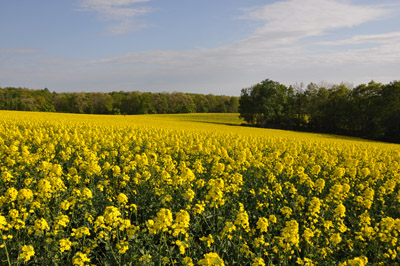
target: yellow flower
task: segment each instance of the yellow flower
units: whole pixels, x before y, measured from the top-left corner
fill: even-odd
[[[237,228],[236,227],[232,222],[226,222],[224,227],[221,233],[221,237],[224,238],[225,236],[229,239],[232,239],[232,235],[229,233],[236,231]]]
[[[366,176],[370,175],[371,172],[369,168],[364,167],[364,168],[361,169],[360,173],[363,178],[368,177]]]
[[[345,217],[346,208],[345,207],[341,202],[334,210],[334,213],[335,217]]]
[[[117,198],[117,200],[118,204],[122,205],[126,205],[128,202],[128,198],[124,193],[120,193]]]
[[[85,200],[93,198],[92,192],[89,188],[85,187],[82,192],[82,195],[83,199],[87,199]]]
[[[130,227],[131,225],[131,220],[127,219],[121,219],[120,221],[120,225],[119,230],[122,231]]]
[[[45,179],[40,179],[38,183],[38,192],[40,193],[41,197],[51,197],[52,187],[50,181],[49,181]]]
[[[314,190],[315,189],[317,193],[321,193],[325,186],[325,180],[321,178],[320,178],[315,181],[315,186]]]
[[[171,211],[168,209],[162,208],[157,214],[156,218],[155,219],[155,225],[158,231],[162,231],[164,232],[168,230],[168,227],[172,225],[173,220]]]
[[[224,192],[223,194],[224,186],[224,180],[220,178],[216,179],[210,179],[208,183],[208,186],[209,190],[206,196],[206,200],[212,204],[209,204],[213,207],[218,208],[219,206],[223,206],[225,203]]]
[[[189,227],[190,223],[190,216],[188,212],[184,210],[180,210],[176,215],[176,217],[174,225],[171,227],[174,229],[173,236],[177,236],[180,234],[184,234],[186,233],[186,229]]]
[[[137,209],[137,205],[132,203],[132,204],[129,205],[129,209],[132,211],[135,211],[136,213]]]
[[[345,169],[340,167],[339,167],[335,169],[334,172],[334,176],[339,179],[343,177],[345,174]]]
[[[191,202],[193,199],[195,195],[195,193],[192,189],[188,188],[190,189],[187,189],[183,195],[185,199]]]
[[[317,176],[321,170],[321,166],[319,165],[314,165],[311,170],[311,174]]]
[[[267,232],[268,230],[269,223],[267,218],[261,217],[260,217],[257,222],[256,226],[258,227],[256,228],[260,230],[260,232]]]
[[[278,162],[277,164],[276,162],[275,169],[276,173],[279,174],[283,171],[284,167],[284,165]]]
[[[13,187],[10,188],[9,187],[5,193],[5,195],[8,199],[8,200],[12,202],[16,200],[18,195],[18,190]]]
[[[69,221],[69,219],[67,215],[61,215],[55,218],[55,229],[59,229],[62,225],[62,227],[66,227],[68,225]]]
[[[86,236],[90,236],[90,233],[89,228],[85,227],[80,227],[76,229],[73,228],[72,231],[71,236],[75,236],[75,238],[82,238]]]
[[[367,257],[363,256],[359,257],[357,257],[353,259],[351,259],[343,263],[340,263],[339,266],[363,266],[367,265],[368,261]]]
[[[313,243],[309,240],[313,237],[314,237],[314,232],[309,228],[305,228],[305,229],[302,236],[303,236],[303,237],[306,241],[308,244],[312,244]]]
[[[199,265],[212,266],[223,266],[225,265],[223,260],[221,259],[217,253],[214,253],[213,252],[205,254],[203,259],[199,260],[198,263]]]
[[[8,230],[7,224],[8,225],[6,218],[4,216],[0,215],[0,230]]]
[[[19,258],[25,260],[25,262],[29,261],[31,258],[31,257],[35,255],[35,253],[34,249],[32,245],[25,245],[22,247],[22,251],[19,255]]]
[[[90,260],[87,256],[87,255],[81,252],[77,252],[72,259],[72,262],[74,266],[76,265],[77,266],[84,266],[86,262],[90,263]]]
[[[95,232],[97,232],[100,228],[104,228],[106,227],[105,223],[105,219],[104,216],[98,216],[95,221],[94,224]]]
[[[239,213],[238,213],[235,221],[235,225],[241,226],[246,232],[250,231],[249,224],[248,216],[247,212],[244,209],[244,207],[242,203],[239,203],[240,209]]]
[[[342,239],[339,233],[335,233],[331,235],[330,239],[329,239],[332,244],[333,242],[333,245],[338,245],[342,240]]]
[[[270,223],[277,223],[277,219],[275,215],[270,215],[268,219]]]
[[[169,228],[172,224],[173,220],[171,211],[168,209],[162,208],[157,214],[153,221],[152,219],[148,220],[146,224],[148,229],[151,234],[156,234],[160,232],[163,232],[168,231],[168,226]]]
[[[27,202],[31,202],[33,198],[33,194],[32,190],[28,189],[24,189],[26,188],[19,190],[18,195],[18,199],[19,203]]]
[[[68,200],[65,200],[61,202],[60,206],[64,211],[65,209],[65,211],[69,209],[71,204],[70,203]]]
[[[193,212],[196,214],[200,214],[206,209],[204,208],[205,206],[204,202],[199,202],[201,203],[196,203],[193,208]]]
[[[126,253],[126,252],[129,248],[129,243],[126,241],[123,241],[119,242],[116,246],[118,250],[119,255],[120,254],[122,254]]]
[[[121,213],[119,209],[113,206],[107,206],[104,212],[104,219],[107,225],[114,226],[112,227],[117,227],[120,221],[120,219]]]
[[[292,213],[292,209],[289,207],[285,206],[280,209],[280,210],[283,215],[285,215],[286,218],[290,218],[290,217]]]
[[[192,258],[189,257],[185,257],[182,262],[184,265],[185,266],[194,266]]]
[[[60,252],[63,253],[65,251],[67,251],[71,249],[71,244],[72,244],[70,240],[68,239],[60,239],[59,243],[60,247]]]
[[[35,234],[43,234],[44,229],[45,230],[49,230],[50,228],[47,222],[44,218],[40,218],[42,219],[37,219],[35,222],[34,226]]]
[[[207,242],[207,247],[211,247],[211,244],[214,243],[214,240],[212,235],[210,234],[206,237],[202,237],[201,236],[200,241],[205,242]]]
[[[313,266],[315,265],[311,259],[307,258],[301,259],[302,258],[297,258],[297,259],[296,263],[300,265],[309,266]]]
[[[11,209],[9,212],[9,216],[12,220],[16,220],[14,219],[18,218],[19,214],[19,211],[15,209]]]
[[[321,204],[320,200],[316,197],[313,197],[311,201],[310,200],[309,211],[311,215],[312,216],[318,216],[318,215],[320,211]]]
[[[132,239],[135,233],[139,230],[140,230],[140,227],[138,226],[130,225],[132,226],[128,226],[126,229],[126,232],[129,239]]]
[[[298,247],[299,241],[299,237],[298,230],[299,232],[298,224],[296,220],[286,221],[286,226],[282,229],[282,233],[280,238],[279,239],[279,246],[283,248],[285,253],[290,251],[292,247]]]
[[[189,246],[189,245],[186,241],[182,241],[178,240],[174,242],[176,243],[175,244],[179,247],[179,250],[181,255],[185,254],[186,248],[190,247]]]
[[[253,259],[253,264],[252,262],[251,266],[265,266],[265,262],[261,257],[257,257]]]
[[[257,237],[255,238],[253,243],[254,247],[258,248],[267,244],[267,245],[269,244],[265,242],[264,235],[259,236],[261,237]]]
[[[363,200],[362,204],[366,209],[370,209],[372,205],[374,198],[375,191],[371,188],[367,188],[363,193]]]

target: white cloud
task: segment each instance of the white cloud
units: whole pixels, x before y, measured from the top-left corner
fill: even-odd
[[[134,22],[136,21],[130,20],[124,20],[124,21],[114,24],[111,25],[106,28],[106,33],[113,35],[122,35],[126,33],[139,30],[150,27],[150,25],[144,24],[138,24]]]
[[[400,41],[400,32],[389,32],[391,33],[376,34],[356,35],[350,38],[341,40],[323,42],[319,42],[316,44],[325,45],[354,45],[368,43],[381,43],[383,44],[388,43],[392,43],[396,42],[398,44]]]
[[[260,21],[265,24],[259,27],[250,37],[244,40],[246,42],[254,42],[267,45],[286,45],[303,38],[322,35],[331,30],[347,27],[353,27],[369,21],[383,18],[389,12],[385,9],[372,6],[366,6],[352,5],[349,1],[337,0],[291,0],[287,1],[282,1],[250,10],[244,18]]]
[[[143,15],[149,13],[150,9],[144,6],[137,6],[137,4],[149,2],[151,0],[81,0],[79,7],[79,11],[86,11],[98,13],[99,18],[114,21],[117,22],[107,28],[107,32],[113,34],[124,34],[137,29],[145,27],[147,25],[137,24],[134,20],[134,18],[139,15]]]

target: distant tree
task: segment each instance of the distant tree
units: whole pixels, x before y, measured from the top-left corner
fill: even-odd
[[[192,96],[193,102],[195,106],[195,111],[199,113],[201,113],[208,112],[210,107],[210,106],[205,95],[198,94],[194,94],[190,96]]]
[[[165,93],[154,93],[152,96],[152,103],[156,113],[163,114],[168,113],[168,103],[167,94]]]
[[[245,88],[241,90],[241,95],[239,101],[239,111],[240,115],[239,117],[245,120],[248,124],[253,125],[257,124],[257,119],[256,119],[258,114],[257,111],[257,106],[254,104],[255,100],[255,94],[256,94],[253,89],[254,87],[252,88]]]
[[[143,114],[166,113],[182,113],[205,112],[237,112],[238,104],[238,97],[208,95],[181,93],[176,92],[172,93],[150,93],[134,91],[128,92],[123,91],[107,93],[61,93],[51,92],[46,88],[42,90],[31,90],[24,88],[11,88],[0,88],[0,109],[32,111],[78,113],[101,114]]]
[[[350,105],[352,109],[349,114],[351,122],[349,126],[354,135],[370,138],[379,138],[383,133],[383,128],[380,121],[381,120],[380,115],[382,112],[381,102],[381,98],[382,84],[372,81],[366,85],[367,84],[361,84],[351,90],[350,95]]]
[[[242,117],[246,122],[260,126],[273,126],[271,127],[281,126],[280,122],[284,120],[285,112],[287,109],[288,99],[290,91],[286,86],[277,82],[267,79],[249,88],[242,90],[239,102],[240,103],[239,110],[241,119]]]
[[[193,100],[190,96],[180,92],[174,92],[169,95],[168,102],[169,109],[171,113],[194,113],[196,108]]]
[[[349,131],[347,125],[349,124],[348,121],[350,117],[348,116],[350,107],[349,102],[349,95],[350,91],[344,84],[340,84],[331,87],[328,91],[328,100],[319,106],[322,111],[321,120],[320,122],[324,131],[328,132],[337,133],[346,133]]]
[[[230,97],[227,112],[232,113],[236,113],[238,112],[239,104],[239,98],[237,97]]]
[[[326,116],[324,112],[325,111],[324,107],[327,103],[329,95],[328,89],[324,87],[318,87],[314,82],[308,85],[306,90],[304,94],[306,95],[306,113],[308,117],[308,127],[306,128],[313,130],[321,132],[326,132],[327,130],[325,125],[326,123]]]
[[[113,105],[114,101],[113,97],[109,94],[101,93],[89,93],[88,95],[87,93],[88,103],[86,113],[97,114],[112,114],[113,112]]]
[[[72,112],[71,105],[71,99],[70,94],[57,94],[53,97],[52,102],[52,103],[55,108],[57,112]]]
[[[85,110],[87,110],[89,106],[89,101],[86,94],[82,92],[80,93],[72,93],[70,96],[71,112],[74,113],[85,113]]]
[[[383,139],[395,142],[400,142],[400,81],[394,81],[389,84],[383,86],[381,93],[382,98],[381,103],[382,124],[384,128],[384,134]]]
[[[205,105],[208,110],[206,111],[212,113],[216,113],[218,103],[217,98],[216,96],[212,94],[209,94],[205,96]]]

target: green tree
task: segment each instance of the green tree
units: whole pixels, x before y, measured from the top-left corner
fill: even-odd
[[[379,138],[383,133],[383,128],[380,121],[381,119],[382,108],[380,103],[381,101],[381,96],[382,84],[372,81],[366,85],[367,84],[361,84],[353,89],[350,93],[350,105],[352,109],[349,115],[351,118],[350,128],[353,133],[358,136],[369,138]]]
[[[350,109],[349,98],[350,90],[343,84],[335,85],[328,89],[328,98],[326,102],[319,106],[322,111],[322,120],[320,121],[323,129],[325,132],[336,133],[348,133],[350,128],[348,128],[350,117],[349,118]]]
[[[394,142],[400,142],[400,81],[394,81],[389,84],[383,86],[381,94],[382,95],[381,100],[381,106],[382,106],[381,110],[382,119],[381,117],[382,125],[384,128],[384,136],[383,134],[384,139]]]
[[[250,124],[254,124],[259,126],[278,127],[282,126],[282,122],[287,114],[284,112],[288,110],[287,104],[290,91],[284,84],[267,79],[249,88],[242,89],[239,102],[240,106],[239,107],[240,117]]]

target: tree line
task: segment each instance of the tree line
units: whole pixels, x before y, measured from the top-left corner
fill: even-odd
[[[9,87],[5,88],[0,88],[0,110],[40,111],[49,112],[79,113],[92,114],[153,114],[182,113],[233,113],[238,112],[239,99],[238,97],[195,94],[176,92],[170,93],[153,93],[132,91],[128,92],[123,91],[106,93],[62,93],[50,92],[47,88],[40,90],[35,90],[24,88],[18,88]]]
[[[361,84],[353,88],[345,84],[333,85],[328,86],[311,83],[304,88],[293,86],[288,87],[278,82],[267,79],[249,88],[242,89],[239,104],[240,117],[244,119],[248,124],[261,127],[308,131],[339,134],[400,143],[400,81],[394,81],[387,84],[383,84],[372,81],[367,84]]]

